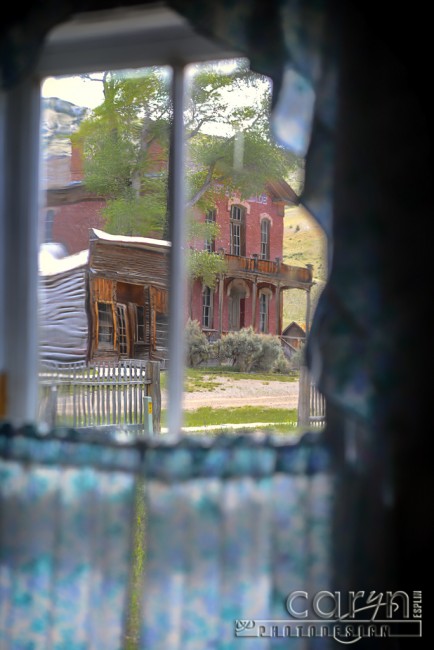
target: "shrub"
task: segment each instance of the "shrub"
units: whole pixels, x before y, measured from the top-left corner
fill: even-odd
[[[283,374],[289,374],[293,368],[283,352],[282,349],[279,355],[273,364],[272,368],[272,372]]]
[[[259,335],[254,333],[252,326],[235,332],[231,332],[222,338],[219,348],[219,357],[225,359],[231,359],[233,367],[242,372],[250,372],[257,359],[260,355],[262,347]]]
[[[304,346],[303,344],[291,358],[289,362],[290,368],[291,370],[295,371],[299,371],[301,366],[301,365],[305,365],[306,361],[305,360],[305,353]]]
[[[277,336],[261,334],[263,335],[255,335],[260,337],[261,345],[261,350],[254,364],[254,370],[264,371],[266,372],[271,371],[280,354],[283,354],[281,344],[279,339]]]
[[[272,370],[274,365],[283,353],[280,342],[279,337],[271,335],[261,334],[255,333],[252,327],[248,327],[236,332],[232,332],[223,337],[220,341],[214,344],[214,355],[221,360],[229,359],[234,367],[241,372],[250,372],[253,370],[258,370],[267,372]],[[279,367],[284,367],[282,361]]]
[[[209,358],[210,348],[208,341],[205,335],[202,331],[199,322],[195,320],[188,319],[186,326],[186,343],[187,365],[190,367],[196,367],[198,366]]]

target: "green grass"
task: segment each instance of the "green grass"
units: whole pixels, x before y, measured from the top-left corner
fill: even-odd
[[[186,392],[203,391],[212,391],[221,385],[217,378],[229,378],[232,380],[240,380],[245,379],[255,381],[260,381],[266,384],[273,381],[286,382],[291,382],[296,381],[298,377],[297,373],[289,375],[284,375],[277,373],[266,373],[262,372],[254,373],[242,373],[228,366],[223,367],[186,368],[184,389]],[[163,371],[160,376],[162,390],[167,387],[167,372]]]
[[[221,425],[232,424],[269,423],[287,425],[291,428],[296,428],[297,414],[296,409],[287,409],[266,407],[246,406],[241,407],[229,408],[222,408],[202,407],[193,411],[185,411],[184,416],[184,427],[198,427],[209,426],[217,429]],[[162,412],[162,426],[165,426],[166,418],[166,413],[164,409]]]
[[[235,380],[245,379],[255,381],[255,380],[268,382],[272,381],[289,382],[294,381],[298,378],[294,375],[285,375],[277,373],[265,372],[242,373],[230,366],[225,366],[223,367],[191,368],[187,368],[187,379],[199,378],[204,376],[217,377],[226,377]]]

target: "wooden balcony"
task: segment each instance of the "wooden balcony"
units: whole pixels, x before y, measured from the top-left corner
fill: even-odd
[[[282,263],[277,257],[276,261],[258,259],[258,256],[246,257],[224,254],[228,269],[226,273],[226,277],[240,278],[253,281],[256,278],[258,282],[267,282],[274,285],[280,285],[281,289],[290,288],[298,288],[307,290],[312,286],[313,280],[313,273],[312,268],[292,266]]]

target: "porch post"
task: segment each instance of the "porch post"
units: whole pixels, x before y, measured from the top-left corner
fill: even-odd
[[[278,282],[276,286],[275,292],[275,296],[276,300],[275,299],[276,317],[276,334],[279,335],[281,334],[281,293],[280,282]]]
[[[256,332],[257,326],[256,324],[257,320],[256,312],[257,310],[257,278],[256,276],[252,285],[252,326],[254,331]]]

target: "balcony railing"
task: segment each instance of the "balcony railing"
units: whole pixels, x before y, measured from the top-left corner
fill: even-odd
[[[263,276],[263,279],[275,283],[279,281],[281,286],[304,288],[309,287],[312,283],[313,277],[312,268],[292,266],[282,263],[278,257],[275,261],[258,259],[259,256],[245,257],[227,254],[225,252],[225,260],[227,261],[228,269],[227,274],[236,277],[247,277],[251,275]]]

